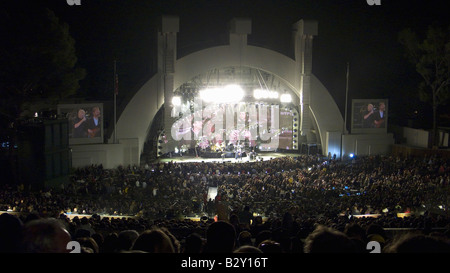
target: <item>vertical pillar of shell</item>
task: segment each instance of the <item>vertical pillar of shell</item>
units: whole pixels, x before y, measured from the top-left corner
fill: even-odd
[[[174,78],[177,46],[177,34],[179,30],[179,18],[175,16],[163,16],[160,23],[160,27],[158,35],[158,64],[159,86],[160,90],[162,90],[164,95],[164,113],[163,117],[164,121],[164,129],[167,143],[163,144],[162,152],[166,153],[174,151],[175,143],[171,134],[171,130],[176,118],[171,116],[172,104],[172,99],[174,95]]]
[[[301,20],[294,25],[295,59],[297,63],[297,71],[298,79],[297,84],[299,89],[300,97],[300,133],[302,136],[306,137],[308,143],[311,141],[311,118],[310,102],[311,86],[312,64],[312,59],[313,37],[317,35],[317,22],[315,21]]]

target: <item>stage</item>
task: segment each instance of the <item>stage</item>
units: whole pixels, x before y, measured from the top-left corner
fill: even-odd
[[[199,156],[199,157],[187,155],[185,156],[179,156],[160,158],[155,161],[158,162],[163,162],[161,163],[174,162],[186,163],[191,162],[214,162],[218,163],[222,162],[231,163],[241,163],[261,161],[265,161],[276,158],[289,156],[290,157],[297,157],[301,154],[297,153],[288,153],[266,152],[256,154],[256,159],[252,159],[248,156],[242,157],[237,159],[233,156],[232,158],[219,158],[203,157]]]

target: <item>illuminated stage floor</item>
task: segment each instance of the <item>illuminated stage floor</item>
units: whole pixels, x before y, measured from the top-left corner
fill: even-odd
[[[271,153],[265,152],[257,155],[256,159],[252,159],[251,161],[249,157],[243,157],[239,159],[231,158],[209,158],[190,156],[186,156],[180,157],[180,156],[169,158],[161,158],[155,161],[165,163],[173,161],[174,162],[186,163],[191,162],[214,162],[218,163],[222,162],[231,163],[241,163],[261,161],[266,161],[274,158],[285,157],[287,156],[292,157],[296,157],[301,154],[287,153],[275,153],[277,152]]]

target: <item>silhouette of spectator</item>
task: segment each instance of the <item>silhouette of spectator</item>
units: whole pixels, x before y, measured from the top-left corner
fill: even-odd
[[[149,253],[175,253],[175,250],[169,237],[165,232],[158,228],[152,228],[154,229],[144,231],[136,240],[131,250],[143,251]]]
[[[90,237],[91,235],[90,231],[86,229],[82,228],[78,228],[75,233],[73,237],[74,240],[77,240],[79,238]]]
[[[181,245],[178,239],[171,233],[167,227],[160,227],[161,231],[162,231],[168,236],[173,247],[175,253],[180,253],[181,251]]]
[[[295,235],[296,233],[296,231],[294,229],[294,224],[295,220],[294,218],[297,211],[297,207],[295,206],[291,206],[287,212],[283,215],[282,223],[281,224],[282,228],[286,230],[290,235]]]
[[[23,224],[21,220],[17,217],[8,213],[4,213],[0,215],[0,253],[4,253],[8,252],[11,253],[15,253],[20,252],[20,245],[22,238],[22,232]]]
[[[408,233],[401,236],[391,244],[387,246],[383,249],[383,252],[390,253],[450,253],[450,241],[442,238],[428,235]]]
[[[371,241],[375,241],[379,243],[380,243],[381,249],[383,249],[389,241],[386,233],[384,229],[381,225],[377,224],[371,224],[367,227],[366,232],[367,242]]]
[[[292,237],[291,248],[291,252],[294,253],[304,253],[304,243],[302,239],[301,240],[301,236],[300,231],[296,236]]]
[[[269,230],[263,230],[257,234],[255,238],[255,242],[254,244],[255,246],[259,246],[260,243],[266,240],[271,240],[272,236],[272,232]]]
[[[70,252],[66,249],[69,241],[71,241],[71,237],[69,233],[61,223],[60,221],[54,218],[41,218],[43,219],[33,220],[25,224],[23,232],[23,251],[27,253],[65,253]]]
[[[108,234],[104,237],[104,239],[101,249],[100,247],[100,252],[103,253],[112,253],[117,252],[118,238],[118,234],[113,232]]]
[[[234,253],[262,253],[264,252],[260,249],[254,246],[248,245],[244,245],[237,248],[237,249],[232,252]]]
[[[219,221],[229,221],[230,213],[228,197],[225,195],[221,196],[219,195],[220,198],[217,198],[216,203],[217,216]]]
[[[229,218],[229,223],[232,224],[235,230],[236,234],[239,234],[242,230],[240,225],[239,218],[236,214],[231,214]]]
[[[206,233],[206,245],[205,252],[210,253],[230,253],[234,250],[235,246],[236,234],[234,227],[230,223],[223,221],[217,221],[208,226]]]
[[[273,240],[263,240],[258,246],[259,249],[264,253],[282,253],[283,251],[281,246],[280,243],[277,242]]]
[[[321,225],[318,225],[314,231],[306,238],[304,248],[304,253],[343,253],[356,252],[354,245],[348,237],[344,233],[332,228]]]
[[[117,245],[118,251],[130,251],[134,243],[139,236],[139,233],[135,230],[124,230],[120,232],[119,231]]]
[[[34,220],[40,219],[40,217],[36,212],[32,212],[30,213],[26,216],[26,217],[24,221],[24,224],[26,224],[31,221]]]
[[[82,253],[99,253],[99,247],[96,241],[91,237],[81,237],[76,239],[80,244]]]
[[[350,239],[355,245],[356,250],[359,252],[366,252],[367,250],[366,251],[367,240],[365,231],[359,224],[355,223],[350,223],[345,226],[344,232]]]
[[[241,231],[238,236],[238,242],[240,247],[247,245],[253,246],[252,240],[252,236],[250,232],[245,230],[243,231]]]
[[[96,233],[91,236],[96,242],[99,248],[99,253],[100,253],[103,246],[104,240],[104,238],[102,234],[100,233]]]
[[[200,253],[203,251],[204,243],[203,239],[198,233],[194,232],[186,236],[184,248],[183,252],[186,253]]]
[[[80,221],[80,225],[79,225],[78,229],[82,229],[88,231],[89,233],[89,237],[96,232],[95,231],[94,229],[93,229],[91,224],[88,218],[86,217],[82,217]]]
[[[262,217],[261,216],[257,216],[254,218],[254,222],[253,220],[250,230],[253,236],[256,237],[261,231],[265,230],[265,226],[264,226]]]
[[[245,207],[244,205],[243,211],[239,212],[238,217],[239,217],[239,221],[243,226],[244,229],[250,229],[251,222],[253,219],[253,215],[250,211],[250,208],[247,204]]]

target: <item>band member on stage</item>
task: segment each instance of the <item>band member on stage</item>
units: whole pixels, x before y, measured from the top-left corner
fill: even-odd
[[[241,146],[239,142],[237,146],[236,145],[235,158],[236,160],[239,159],[243,158],[242,157],[241,150]]]

